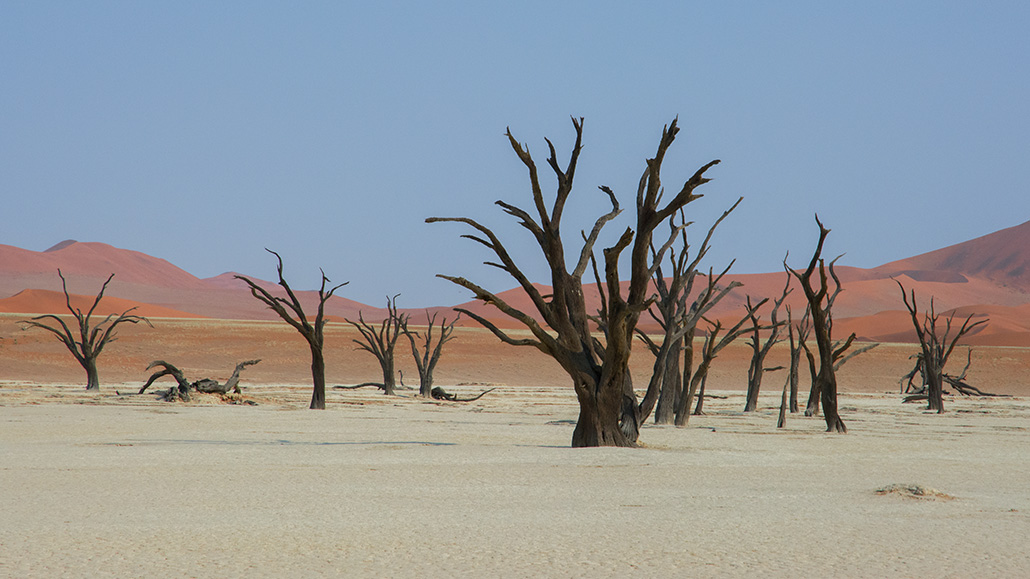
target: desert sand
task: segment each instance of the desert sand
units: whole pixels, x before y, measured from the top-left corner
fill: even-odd
[[[306,410],[310,395],[304,342],[282,323],[155,319],[155,328],[129,327],[101,358],[101,393],[84,392],[82,371],[51,336],[15,329],[16,316],[0,316],[0,514],[0,576],[18,577],[547,576],[764,576],[913,577],[1026,576],[1029,572],[1030,492],[1029,393],[1024,381],[1030,353],[1020,348],[976,348],[969,379],[981,388],[1017,395],[1009,398],[948,398],[942,416],[899,401],[897,378],[908,369],[912,345],[883,345],[842,369],[840,404],[848,435],[826,435],[821,417],[791,416],[783,430],[775,427],[782,373],[770,375],[757,413],[743,414],[744,347],[732,349],[717,361],[710,386],[718,396],[685,428],[646,426],[638,449],[568,449],[577,410],[574,396],[555,364],[534,351],[505,347],[483,331],[463,328],[439,365],[439,385],[464,395],[498,387],[482,399],[466,404],[421,401],[410,394],[387,398],[373,390],[330,390],[326,411]],[[264,361],[243,373],[243,398],[257,405],[230,404],[215,396],[198,397],[190,404],[159,402],[149,393],[136,396],[148,361],[162,357],[184,368],[189,378],[225,378],[236,361],[254,357]],[[329,384],[376,379],[372,357],[353,350],[351,329],[330,323],[326,343]],[[918,498],[903,490],[917,485],[928,493]],[[900,484],[900,492],[876,492]]]

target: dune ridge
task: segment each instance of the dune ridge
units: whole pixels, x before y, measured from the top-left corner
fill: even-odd
[[[911,342],[915,336],[902,305],[896,279],[918,294],[921,309],[927,307],[932,296],[937,311],[945,316],[988,315],[991,323],[968,337],[967,344],[1030,346],[1030,221],[965,242],[868,269],[844,266],[836,268],[844,288],[834,307],[839,335],[854,331],[862,340]],[[70,293],[81,296],[94,296],[108,275],[115,273],[106,296],[131,301],[138,308],[151,307],[157,317],[206,317],[223,319],[276,320],[275,314],[252,297],[233,271],[201,280],[166,260],[100,243],[65,240],[40,253],[0,244],[0,312],[64,313],[63,299],[55,301],[47,292],[60,292],[62,286],[56,272],[59,268],[65,273]],[[728,320],[739,319],[747,296],[764,297],[779,295],[787,279],[785,271],[753,274],[732,274],[726,278],[744,284],[711,311],[709,318]],[[383,319],[387,311],[336,295],[326,304],[326,312],[333,320],[355,319],[360,311],[369,322]],[[508,328],[519,326],[493,308],[475,300],[457,305]],[[497,294],[512,305],[534,316],[531,302],[518,287]],[[453,314],[451,306],[439,306],[422,309],[402,309],[416,323],[425,323],[427,316]],[[794,291],[785,302],[797,313],[806,306],[801,291],[793,281]],[[313,311],[317,302],[317,291],[297,291],[298,298]],[[597,288],[590,284],[584,288],[589,308],[599,304]],[[640,326],[647,331],[657,331],[657,324],[644,315]],[[273,281],[254,280],[272,292],[281,291]],[[550,293],[548,285],[536,284],[541,293]],[[19,293],[25,290],[40,290],[45,293]],[[476,325],[470,319],[463,324]]]

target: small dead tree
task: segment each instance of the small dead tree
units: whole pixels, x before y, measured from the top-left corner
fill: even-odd
[[[345,320],[360,332],[362,339],[356,339],[352,340],[360,349],[368,352],[375,356],[380,365],[383,376],[383,383],[365,383],[361,386],[373,385],[383,390],[386,395],[394,395],[396,389],[394,352],[396,343],[407,321],[407,315],[398,313],[396,306],[396,299],[400,294],[387,298],[387,304],[388,316],[378,325],[366,322],[359,310],[359,321]]]
[[[787,320],[790,351],[790,363],[788,379],[789,389],[789,413],[795,413],[799,412],[798,403],[800,364],[800,356],[811,329],[809,321],[809,312],[808,307],[800,322],[794,325],[790,309],[787,305]]]
[[[770,316],[770,323],[763,326],[760,322],[758,314],[758,307],[752,307],[750,296],[747,297],[746,305],[747,309],[747,316],[751,323],[749,344],[752,349],[752,356],[748,372],[748,386],[744,412],[751,412],[756,410],[761,383],[764,372],[781,369],[783,367],[771,368],[765,368],[765,360],[769,352],[774,345],[782,341],[779,333],[785,322],[778,319],[779,308],[790,293],[790,276],[780,298],[774,300]],[[761,337],[761,331],[769,331],[763,343]]]
[[[309,409],[325,409],[325,366],[323,353],[325,320],[324,309],[325,304],[338,288],[345,286],[347,282],[326,289],[329,279],[321,271],[321,285],[318,291],[319,302],[314,322],[309,321],[298,298],[283,276],[283,263],[280,254],[266,248],[266,250],[277,258],[278,285],[282,287],[289,299],[273,295],[255,282],[245,276],[239,275],[233,276],[247,284],[250,289],[252,296],[265,304],[303,336],[308,343],[312,359],[311,367],[313,380],[313,393]]]
[[[409,329],[408,324],[409,319],[405,318],[402,323],[401,330],[410,342],[412,354],[416,364],[420,379],[419,396],[426,398],[433,397],[433,376],[435,368],[441,356],[443,345],[452,339],[454,327],[460,316],[455,318],[449,322],[443,317],[437,325],[437,314],[435,313],[430,316],[427,310],[428,325],[424,334]],[[434,337],[434,327],[438,330],[439,335]],[[421,352],[419,350],[419,341],[423,344]]]
[[[99,390],[99,379],[97,360],[107,344],[116,340],[115,329],[119,324],[145,322],[148,326],[154,327],[147,318],[131,314],[135,307],[129,309],[118,315],[111,314],[95,325],[91,325],[91,317],[103,297],[106,288],[114,277],[113,273],[107,278],[89,310],[84,314],[81,309],[73,307],[65,278],[59,268],[57,273],[61,279],[67,308],[76,321],[79,336],[77,337],[63,320],[56,315],[48,314],[35,317],[30,320],[21,321],[25,329],[36,327],[52,332],[68,349],[87,373],[87,391]],[[41,320],[52,320],[54,325],[46,324]]]
[[[210,378],[205,378],[191,383],[187,381],[182,371],[173,365],[160,359],[148,365],[146,369],[150,370],[156,367],[162,367],[160,371],[153,373],[137,394],[142,394],[158,379],[165,376],[171,376],[176,380],[177,386],[170,389],[162,395],[163,399],[170,401],[177,399],[184,401],[190,401],[189,391],[193,390],[198,392],[225,395],[231,392],[237,394],[241,393],[238,383],[241,371],[251,365],[259,363],[260,359],[242,361],[237,364],[231,376],[224,384]]]
[[[721,337],[718,337],[722,329],[721,321],[709,322],[710,328],[705,337],[700,364],[689,382],[689,386],[677,409],[675,425],[680,426],[688,425],[690,415],[703,415],[703,405],[705,397],[705,390],[708,372],[712,363],[720,351],[741,336],[748,332],[748,328],[744,327],[749,318],[745,315]],[[761,307],[769,298],[764,298],[754,307]],[[691,414],[690,408],[696,395],[697,402]]]
[[[920,343],[923,375],[929,410],[940,413],[944,410],[942,397],[945,365],[959,340],[974,329],[987,323],[987,319],[971,322],[975,314],[970,314],[964,321],[954,336],[949,339],[954,315],[946,318],[943,333],[940,333],[938,323],[941,316],[935,310],[933,297],[930,300],[929,309],[920,321],[914,288],[909,294],[899,280],[895,280],[901,290],[904,304],[910,315]]]
[[[501,200],[496,203],[531,233],[541,250],[550,272],[552,293],[545,297],[520,269],[492,230],[469,218],[428,218],[427,222],[462,222],[478,233],[464,236],[489,248],[499,261],[487,263],[510,274],[529,298],[543,323],[478,285],[462,277],[439,276],[472,291],[476,298],[497,307],[501,312],[526,326],[533,337],[515,338],[481,316],[460,309],[507,344],[533,347],[556,360],[571,378],[581,410],[572,439],[572,446],[634,446],[639,432],[640,410],[629,373],[629,361],[634,333],[640,315],[651,306],[650,281],[656,267],[680,232],[676,228],[665,242],[653,244],[659,248],[655,257],[651,252],[654,231],[696,198],[695,189],[710,180],[703,175],[719,161],[712,161],[696,171],[664,205],[660,173],[665,154],[679,130],[676,120],[664,128],[655,157],[648,159],[636,195],[636,228],[627,228],[614,245],[604,249],[604,283],[596,276],[605,298],[598,317],[587,314],[582,278],[593,257],[593,249],[603,226],[622,212],[612,189],[601,187],[611,203],[611,210],[597,218],[591,231],[586,235],[570,272],[560,226],[565,205],[573,187],[573,180],[582,145],[582,119],[572,119],[577,136],[568,166],[560,167],[553,144],[547,140],[550,155],[547,161],[557,180],[557,191],[549,209],[545,199],[534,159],[508,130],[509,143],[529,173],[535,215]],[[620,257],[627,249],[630,253],[628,287],[624,287],[619,272]],[[605,333],[603,342],[592,334],[592,323],[598,320]]]
[[[823,406],[823,410],[828,432],[846,433],[847,429],[839,415],[837,407],[837,387],[834,364],[849,347],[855,338],[855,333],[851,335],[842,346],[836,347],[831,337],[832,327],[831,306],[842,288],[833,268],[836,258],[829,263],[830,276],[836,285],[836,289],[832,295],[828,291],[827,267],[821,255],[825,240],[830,230],[824,227],[816,215],[816,222],[821,230],[816,249],[808,266],[804,272],[799,272],[784,264],[785,268],[799,280],[807,300],[820,359],[818,373],[814,371],[815,365],[814,358],[805,347],[813,373],[813,393],[818,392]],[[814,287],[812,278],[818,269],[819,276],[818,288]]]

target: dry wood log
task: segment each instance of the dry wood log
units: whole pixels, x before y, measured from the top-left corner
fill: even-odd
[[[433,399],[455,402],[469,402],[477,400],[481,398],[486,394],[496,389],[497,388],[491,388],[481,393],[477,396],[470,398],[458,398],[457,395],[449,393],[438,387],[434,387],[431,391],[431,395]]]

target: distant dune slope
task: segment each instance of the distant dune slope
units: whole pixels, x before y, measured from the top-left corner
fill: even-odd
[[[968,241],[869,269],[842,266],[837,269],[844,288],[835,305],[838,336],[854,331],[861,339],[884,341],[910,341],[914,339],[895,278],[917,293],[924,309],[932,296],[938,312],[975,313],[988,315],[992,322],[967,340],[970,344],[1030,346],[1030,222]],[[3,308],[53,309],[52,299],[31,292],[13,300],[23,290],[61,291],[61,284],[56,272],[59,267],[68,279],[69,292],[85,296],[95,295],[109,274],[115,274],[104,302],[115,297],[176,314],[148,314],[181,317],[189,315],[231,319],[275,319],[276,315],[252,297],[232,272],[202,280],[162,259],[100,243],[86,243],[67,240],[41,253],[0,244],[0,302]],[[745,284],[713,310],[710,317],[731,320],[741,316],[746,295],[758,298],[780,295],[787,278],[784,272],[734,275],[732,279]],[[369,321],[381,320],[387,311],[334,295],[325,310],[334,320],[355,319],[361,311]],[[492,307],[475,301],[458,305],[508,328],[520,327]],[[498,293],[510,304],[535,316],[530,300],[517,288]],[[425,323],[427,315],[454,316],[452,309],[440,307],[407,311],[415,324]],[[796,287],[786,302],[796,314],[805,310],[804,297]],[[313,312],[317,303],[316,291],[296,292],[307,310]],[[596,286],[590,285],[584,288],[589,307],[596,308],[599,303]],[[640,321],[647,331],[657,330],[657,324],[646,315]],[[274,282],[256,280],[272,292],[280,291]],[[538,283],[537,287],[545,296],[551,289]],[[461,323],[475,325],[470,319]]]

